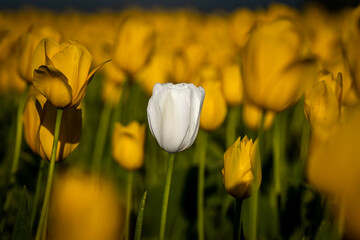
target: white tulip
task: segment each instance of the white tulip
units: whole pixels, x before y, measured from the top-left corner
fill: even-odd
[[[149,126],[152,133],[161,147],[166,151],[171,153],[180,152],[188,148],[192,145],[196,138],[199,128],[200,115],[205,95],[205,90],[201,87],[197,87],[192,84],[181,83],[179,84],[166,83],[162,84],[156,83],[153,88],[153,94],[148,103],[147,112]]]

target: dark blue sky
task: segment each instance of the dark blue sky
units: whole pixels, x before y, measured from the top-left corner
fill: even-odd
[[[0,9],[17,9],[25,6],[29,6],[57,10],[73,9],[87,11],[95,11],[105,9],[121,10],[123,8],[130,6],[141,6],[145,8],[159,7],[172,9],[182,7],[191,7],[203,11],[226,10],[230,11],[240,7],[248,7],[254,9],[261,7],[266,8],[269,3],[274,2],[270,0],[33,0],[29,1],[23,0],[0,0]],[[360,0],[340,0],[342,1],[334,0],[330,1],[322,0],[318,0],[318,2],[322,2],[336,9],[345,5],[352,6],[359,4]],[[286,4],[296,8],[302,8],[305,3],[310,2],[310,0],[284,0],[276,2],[286,3]]]

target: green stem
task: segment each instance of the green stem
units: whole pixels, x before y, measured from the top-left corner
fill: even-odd
[[[55,168],[55,164],[57,149],[60,131],[61,120],[63,112],[63,109],[58,108],[57,111],[56,121],[55,125],[54,138],[50,163],[45,193],[40,219],[37,230],[36,236],[36,240],[40,240],[43,231],[43,227],[48,224],[47,223],[47,214],[51,192],[53,179],[54,172]]]
[[[32,230],[35,219],[38,207],[39,198],[41,190],[41,185],[43,176],[43,172],[45,167],[45,160],[41,159],[39,160],[41,160],[40,164],[39,171],[37,178],[35,194],[33,204],[31,215],[31,228]]]
[[[339,202],[339,210],[338,227],[338,233],[339,239],[341,239],[343,238],[344,230],[345,219],[346,209],[346,205],[344,200],[346,199],[342,198]]]
[[[132,171],[128,171],[127,175],[127,179],[126,198],[126,210],[125,229],[125,240],[129,240],[130,238],[129,234],[130,230],[130,217],[132,208],[131,199],[132,193],[133,177],[133,173]]]
[[[10,171],[10,175],[8,183],[6,187],[6,189],[11,189],[7,191],[6,199],[4,205],[4,209],[6,212],[12,201],[13,193],[12,188],[15,183],[16,179],[16,174],[18,169],[19,163],[20,152],[21,148],[23,127],[22,120],[22,118],[26,102],[28,92],[29,88],[29,85],[27,85],[24,92],[23,93],[20,98],[19,103],[17,110],[16,123],[16,129],[15,142],[14,153],[11,167]]]
[[[18,169],[20,152],[21,147],[22,133],[23,128],[22,119],[23,114],[29,88],[29,85],[27,85],[20,99],[20,100],[17,111],[17,119],[16,132],[15,145],[13,159],[10,174],[10,178],[9,182],[10,186],[14,184],[15,182],[16,177],[16,173]]]
[[[207,149],[208,135],[206,132],[200,131],[199,134],[198,138],[198,142],[200,149],[199,158],[198,179],[198,195],[197,199],[198,223],[197,221],[198,227],[198,239],[200,240],[204,240],[204,191],[205,171],[206,155]]]
[[[227,148],[231,146],[236,139],[236,126],[238,122],[238,118],[239,114],[238,107],[232,106],[234,107],[230,107],[229,110],[226,128],[226,146]]]
[[[101,114],[100,120],[97,133],[94,147],[94,151],[92,159],[92,170],[94,171],[98,170],[100,173],[101,169],[101,160],[103,156],[104,147],[108,130],[110,117],[113,107],[114,106],[110,103],[105,103],[105,105]]]
[[[170,190],[171,181],[173,169],[174,160],[175,158],[175,154],[173,153],[169,153],[169,157],[168,166],[165,184],[164,191],[162,207],[160,225],[159,238],[157,239],[162,240],[163,240],[165,236],[165,229],[166,223],[167,209],[169,196]]]
[[[241,216],[241,211],[243,199],[236,199],[235,212],[234,220],[233,235],[233,240],[239,240],[240,236],[240,226],[241,220],[240,222]]]
[[[250,207],[251,215],[250,213],[251,219],[251,230],[250,239],[253,240],[257,240],[257,222],[259,194],[259,191],[255,191],[251,199]],[[260,162],[262,157],[263,159],[263,134],[264,128],[265,112],[263,111],[261,116],[261,120],[260,125],[258,131],[259,147],[256,161],[255,162],[255,169],[254,173],[256,174],[257,170],[259,166],[259,160]],[[254,179],[258,179],[255,176]]]
[[[137,218],[136,223],[135,235],[134,240],[141,240],[142,225],[143,223],[143,217],[145,206],[147,195],[147,191],[145,191],[142,198],[139,206],[139,210]]]
[[[281,192],[280,170],[282,153],[282,149],[281,130],[281,121],[279,113],[276,117],[275,122],[273,138],[273,157],[274,161],[273,174],[274,180],[275,194],[276,196],[280,194]]]

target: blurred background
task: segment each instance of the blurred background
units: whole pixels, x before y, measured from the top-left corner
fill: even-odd
[[[201,0],[175,0],[171,1],[163,0],[155,0],[151,1],[145,0],[105,0],[101,1],[91,0],[79,0],[75,1],[69,0],[54,0],[52,1],[36,0],[29,1],[23,0],[3,1],[0,2],[0,8],[18,9],[22,7],[34,7],[43,8],[62,11],[61,10],[69,9],[85,11],[95,11],[105,9],[121,10],[126,7],[138,6],[146,8],[151,8],[156,7],[173,9],[176,8],[193,8],[198,10],[207,12],[212,11],[223,10],[230,11],[240,7],[246,7],[254,9],[259,8],[266,8],[271,3],[275,2],[270,0],[222,0],[224,1],[212,0],[205,1]],[[335,10],[344,7],[356,6],[359,2],[358,0],[345,0],[341,1],[331,0],[332,1],[324,0],[313,1],[307,0],[285,0],[276,2],[281,3],[297,8],[301,8],[310,3],[318,3],[322,4],[331,10]]]

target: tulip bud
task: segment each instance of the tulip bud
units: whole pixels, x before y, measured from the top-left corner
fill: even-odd
[[[166,151],[171,153],[180,152],[190,147],[194,142],[198,132],[199,127],[200,115],[205,95],[205,90],[201,87],[196,87],[192,84],[186,84],[184,83],[175,85],[171,83],[160,84],[156,83],[153,89],[153,94],[148,103],[147,110],[148,121],[151,132],[156,139],[159,145]]]
[[[127,170],[136,170],[140,168],[143,164],[144,158],[144,153],[145,129],[145,125],[141,125],[134,121],[129,124],[128,126],[124,126],[120,123],[116,123],[114,130],[112,141],[112,153],[114,158],[121,166]]]
[[[55,106],[59,108],[72,107],[77,107],[85,96],[86,88],[96,71],[106,63],[104,62],[98,66],[89,73],[93,58],[92,56],[85,47],[74,41],[68,41],[64,42],[60,45],[56,42],[50,39],[42,39],[35,50],[32,63],[33,75],[33,85]]]
[[[147,61],[153,49],[154,45],[154,28],[146,19],[142,19],[137,17],[127,17],[121,25],[115,41],[114,55],[113,59],[116,64],[123,70],[128,73],[133,74],[137,72]]]
[[[250,102],[264,109],[270,110],[278,112],[284,110],[293,104],[298,101],[303,92],[308,80],[313,79],[315,68],[315,61],[306,58],[306,49],[304,43],[304,37],[299,28],[289,20],[281,19],[269,23],[265,23],[256,28],[252,33],[243,49],[242,60],[243,82],[245,98]]]
[[[256,17],[254,12],[249,9],[243,8],[240,9],[235,11],[232,17],[231,18],[229,25],[229,33],[232,38],[233,41],[240,50],[245,44],[250,34],[251,30],[255,27],[256,21]]]
[[[232,64],[227,66],[222,69],[222,82],[223,90],[227,103],[231,105],[238,105],[242,102],[243,98],[243,90],[241,74],[240,68],[241,67],[236,64]]]
[[[254,105],[247,103],[243,105],[243,114],[242,114],[245,125],[251,129],[256,130],[260,127],[262,115],[264,111],[255,105]],[[265,116],[264,123],[264,130],[267,129],[273,124],[275,116],[275,113],[271,111],[268,111],[264,112]]]
[[[332,128],[335,124],[339,122],[341,114],[341,107],[342,85],[342,77],[340,72],[335,80],[331,74],[326,72],[319,72],[317,81],[315,80],[313,88],[308,92],[305,93],[304,110],[305,114],[313,129],[317,131],[326,132]]]
[[[126,75],[122,70],[115,66],[113,62],[110,62],[104,70],[105,75],[105,79],[103,80],[101,96],[103,101],[106,102],[110,103],[115,106],[117,104],[118,104],[122,95],[123,89],[123,85],[127,79]]]
[[[204,106],[201,113],[200,126],[202,129],[209,130],[214,130],[218,128],[224,121],[226,116],[227,111],[227,107],[224,95],[221,88],[221,82],[218,80],[208,79],[204,79],[201,83],[207,93],[207,97],[204,102]]]
[[[161,84],[167,82],[169,78],[171,67],[171,57],[169,54],[165,53],[155,53],[147,66],[142,69],[137,76],[137,78],[140,83],[145,91],[148,95],[151,95],[152,91],[153,88],[156,83],[160,83]]]
[[[40,93],[33,89],[29,93],[29,97],[25,107],[23,118],[25,138],[30,148],[44,159],[50,161],[54,136],[57,108],[44,98]],[[73,150],[79,145],[82,125],[82,110],[73,108],[65,108],[62,116],[60,128],[59,139],[56,156],[56,161],[60,161],[68,157]]]
[[[234,144],[228,148],[224,155],[224,168],[222,169],[223,179],[226,191],[231,195],[236,198],[246,198],[250,196],[253,192],[257,191],[260,185],[261,181],[261,173],[260,158],[258,158],[258,139],[254,142],[246,136],[240,141],[240,137],[236,140]],[[258,162],[256,167],[256,161]]]
[[[56,174],[49,212],[49,222],[52,222],[48,226],[48,239],[59,240],[67,239],[70,240],[78,239],[97,240],[102,239],[106,240],[119,239],[124,228],[125,216],[125,210],[121,203],[120,197],[114,184],[98,176],[94,176],[73,170],[65,173]]]
[[[49,38],[53,39],[57,42],[61,40],[61,36],[59,32],[49,26],[35,25],[30,27],[29,31],[21,36],[19,42],[18,69],[19,73],[22,78],[28,82],[33,82],[33,75],[32,60],[34,52],[37,46],[41,40],[45,38]]]

